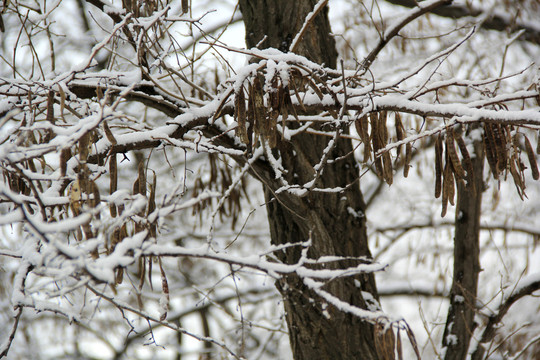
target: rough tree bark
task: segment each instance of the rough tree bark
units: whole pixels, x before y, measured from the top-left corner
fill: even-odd
[[[455,219],[454,257],[453,282],[450,295],[450,304],[443,339],[443,345],[446,349],[445,360],[466,360],[470,342],[475,327],[474,316],[475,318],[478,281],[478,276],[480,271],[479,252],[480,218],[481,213],[482,195],[484,188],[483,178],[484,158],[484,146],[482,140],[474,142],[474,157],[472,158],[473,170],[466,182],[458,182],[458,194]]]
[[[353,156],[352,145],[349,140],[340,139],[331,154],[331,158],[340,160],[327,164],[317,183],[318,188],[330,188],[351,186],[341,193],[310,193],[303,198],[287,193],[276,194],[277,182],[265,181],[265,192],[272,243],[276,244],[297,243],[311,239],[312,243],[308,253],[310,257],[316,259],[322,256],[335,255],[346,257],[364,257],[367,262],[372,257],[368,248],[366,229],[365,205],[359,185],[359,171]],[[288,276],[276,284],[283,297],[292,350],[295,359],[379,359],[384,357],[377,354],[373,325],[323,302],[297,276]],[[307,14],[313,10],[317,0],[240,0],[239,4],[245,21],[247,47],[265,48],[274,47],[286,52],[295,36],[301,28]],[[322,136],[302,134],[290,141],[280,143],[279,154],[284,168],[289,170],[286,176],[289,184],[303,184],[313,179],[314,167],[320,160],[329,139]],[[316,62],[335,68],[337,53],[330,29],[326,7],[313,21],[296,52]],[[366,309],[378,305],[378,297],[373,274],[331,280],[323,289],[345,302]],[[293,247],[279,254],[281,261],[291,264],[299,261],[301,248]],[[359,260],[332,264],[336,268],[357,265]],[[388,333],[383,340],[393,341]]]

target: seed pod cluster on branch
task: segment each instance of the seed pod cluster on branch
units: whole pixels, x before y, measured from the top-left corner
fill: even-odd
[[[389,143],[393,141],[393,137],[391,137],[388,129],[389,115],[387,111],[374,112],[356,119],[354,123],[357,132],[363,145],[363,162],[367,163],[370,159],[374,158],[374,164],[377,175],[389,185],[393,184],[393,175],[394,167],[390,151],[388,150],[380,151],[386,148]],[[395,137],[395,141],[400,142],[404,140],[406,136],[406,132],[400,112],[394,112]],[[406,178],[408,175],[412,153],[412,145],[408,141],[405,145],[405,153],[403,157],[403,173]],[[402,146],[401,144],[396,147],[396,162],[402,155]],[[368,131],[371,127],[371,133]]]
[[[294,111],[291,101],[289,89],[287,85],[289,78],[283,79],[280,74],[275,74],[263,84],[262,78],[262,74],[257,74],[251,79],[246,79],[235,94],[235,110],[234,117],[237,123],[236,133],[242,142],[248,146],[248,150],[251,151],[252,147],[257,145],[257,140],[266,141],[271,148],[275,148],[282,139],[282,134],[278,134],[278,128],[277,124],[280,114],[284,123],[286,121],[290,110]]]

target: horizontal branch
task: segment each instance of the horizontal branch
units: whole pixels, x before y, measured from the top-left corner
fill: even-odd
[[[511,17],[493,12],[488,12],[484,10],[467,5],[454,4],[436,8],[429,12],[439,16],[456,19],[467,17],[486,17],[480,21],[480,27],[488,30],[505,31],[509,29],[514,32],[520,31],[524,31],[523,35],[518,39],[530,42],[540,46],[540,27],[518,21]],[[393,4],[411,8],[417,7],[419,3],[415,0],[385,0]]]
[[[429,221],[428,222],[418,223],[409,223],[401,225],[395,225],[387,227],[380,227],[373,230],[382,233],[386,232],[403,231],[409,231],[417,229],[432,228],[436,228],[442,226],[446,227],[449,226],[455,226],[455,221],[443,221],[439,222]],[[513,225],[505,224],[481,224],[480,226],[481,230],[491,231],[495,230],[507,232],[518,232],[534,236],[540,236],[540,228],[533,226],[529,226],[522,224]]]

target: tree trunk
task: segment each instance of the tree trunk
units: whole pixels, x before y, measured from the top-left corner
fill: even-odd
[[[474,320],[476,308],[478,277],[480,271],[479,252],[480,217],[481,213],[482,195],[484,188],[483,178],[484,156],[484,146],[481,140],[474,143],[473,173],[467,183],[461,181],[458,185],[458,194],[455,221],[454,258],[453,282],[450,297],[450,303],[443,340],[443,345],[446,349],[445,360],[466,360],[470,342],[475,326]]]
[[[350,187],[340,193],[328,193],[312,192],[303,198],[284,192],[276,195],[278,182],[265,181],[265,193],[272,243],[278,245],[312,240],[307,256],[314,259],[330,255],[372,259],[368,247],[366,229],[365,206],[358,182],[359,171],[353,156],[352,143],[346,139],[339,139],[330,157],[339,160],[328,163],[317,183],[318,188]],[[283,296],[292,351],[295,359],[379,359],[375,345],[374,325],[327,304],[303,283],[302,279],[295,275],[291,275],[278,281],[276,285]],[[286,52],[304,22],[307,14],[313,10],[317,0],[239,0],[240,6],[245,22],[247,47],[273,48]],[[314,167],[320,160],[329,138],[304,133],[279,146],[279,153],[283,166],[289,171],[285,176],[289,184],[304,184],[313,179]],[[296,52],[314,61],[330,67],[336,67],[337,51],[332,37],[326,8],[313,21]],[[378,307],[378,297],[373,274],[364,274],[328,281],[322,289],[343,301],[364,309]],[[296,263],[300,258],[302,248],[295,246],[279,253],[280,261],[290,264]],[[326,268],[340,268],[357,265],[360,260],[347,260],[328,264]]]

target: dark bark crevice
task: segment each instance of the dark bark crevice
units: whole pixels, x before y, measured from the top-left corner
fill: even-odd
[[[365,205],[358,182],[358,168],[354,159],[350,140],[338,139],[329,159],[338,159],[327,163],[316,184],[320,188],[347,188],[339,193],[324,193],[312,192],[303,197],[285,192],[275,193],[280,184],[262,170],[258,175],[264,177],[263,181],[272,243],[278,245],[311,241],[308,257],[314,259],[330,255],[362,259],[349,259],[325,264],[326,268],[337,269],[356,265],[371,258],[367,242]],[[279,280],[276,285],[283,297],[292,351],[295,359],[377,359],[381,357],[376,352],[373,325],[353,315],[326,303],[296,275],[290,275]],[[302,26],[307,15],[316,6],[317,0],[278,0],[274,1],[254,0],[240,0],[239,4],[245,22],[247,47],[276,48],[286,52],[295,36]],[[296,136],[289,142],[281,143],[277,154],[288,171],[286,178],[289,183],[301,185],[313,179],[315,165],[319,163],[330,138],[304,133]],[[318,63],[335,68],[337,57],[335,42],[331,35],[326,8],[314,18],[299,45],[296,52]],[[378,300],[374,277],[371,273],[335,279],[326,283],[322,289],[337,298],[352,305],[366,309],[365,296]],[[301,246],[294,246],[278,253],[279,261],[293,265],[301,258]]]

